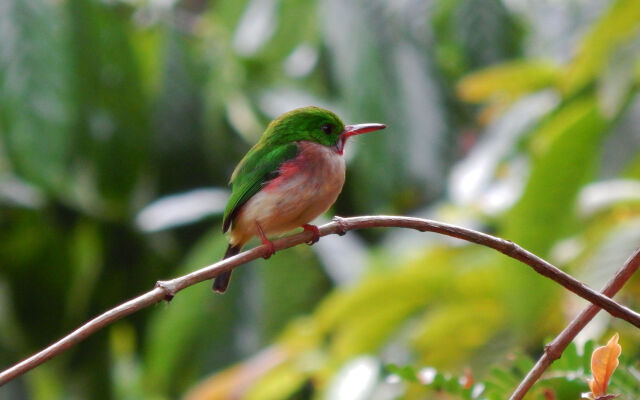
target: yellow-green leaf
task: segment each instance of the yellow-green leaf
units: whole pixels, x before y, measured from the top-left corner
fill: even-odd
[[[558,69],[554,65],[547,61],[538,60],[532,61],[519,60],[490,67],[468,75],[458,83],[457,92],[460,98],[469,102],[482,102],[490,100],[511,101],[522,95],[556,83]]]
[[[604,69],[611,53],[618,45],[631,38],[640,29],[640,0],[617,0],[610,9],[594,26],[581,42],[576,56],[568,66],[562,81],[562,88],[567,95],[573,94],[590,82]]]

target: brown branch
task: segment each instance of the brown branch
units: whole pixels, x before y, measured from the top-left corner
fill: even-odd
[[[590,304],[581,313],[577,315],[563,331],[550,343],[545,346],[544,353],[522,381],[511,396],[509,400],[520,400],[553,362],[558,359],[569,344],[575,337],[595,316],[600,311],[600,307]],[[638,249],[625,263],[621,269],[609,280],[602,291],[602,294],[608,297],[613,297],[640,267],[640,249]]]
[[[434,232],[490,247],[528,265],[541,274],[557,282],[566,288],[609,312],[613,316],[623,319],[640,328],[640,315],[590,288],[554,266],[510,241],[472,230],[430,220],[398,216],[363,216],[348,218],[336,218],[332,222],[319,227],[320,237],[332,234],[343,234],[349,230],[380,227],[399,227]],[[230,271],[238,266],[268,254],[270,249],[262,245],[169,281],[159,281],[154,289],[114,308],[91,320],[50,346],[0,373],[0,386],[54,357],[98,330],[117,320],[164,299],[169,300],[182,289],[203,281],[211,279],[223,272]],[[307,231],[274,241],[275,250],[282,250],[309,241],[313,234]]]

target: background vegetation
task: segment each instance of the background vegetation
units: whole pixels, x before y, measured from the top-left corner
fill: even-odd
[[[296,106],[315,104],[333,109],[348,122],[386,122],[389,128],[351,142],[347,183],[331,214],[346,215],[389,213],[428,217],[486,231],[513,240],[598,289],[640,243],[640,96],[640,3],[636,0],[529,1],[525,0],[217,0],[1,0],[0,13],[0,365],[6,367],[47,344],[94,315],[151,287],[156,280],[175,276],[220,259],[227,243],[219,227],[229,173],[270,119]],[[224,398],[275,399],[300,398],[363,399],[422,398],[441,386],[425,385],[430,376],[442,385],[459,375],[494,382],[463,396],[505,398],[550,335],[556,334],[585,303],[522,266],[488,250],[428,234],[382,229],[324,238],[316,246],[295,248],[236,270],[228,294],[215,296],[205,284],[183,291],[169,304],[159,305],[117,323],[2,389],[0,399],[107,399]],[[587,389],[582,344],[618,330],[627,364],[616,387],[625,394],[638,388],[639,331],[601,314],[580,336],[555,386],[548,378],[535,388],[533,399],[551,387],[560,398],[575,398]],[[638,279],[625,288],[620,300],[634,309],[640,308]]]

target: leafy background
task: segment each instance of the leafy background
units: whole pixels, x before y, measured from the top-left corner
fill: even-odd
[[[389,129],[356,139],[349,146],[348,180],[331,214],[348,215],[389,213],[427,217],[479,229],[514,241],[599,288],[640,243],[640,96],[640,1],[570,0],[564,2],[520,0],[218,0],[2,0],[0,6],[0,363],[6,367],[49,343],[95,315],[151,287],[156,280],[177,276],[220,259],[227,242],[219,229],[228,176],[269,120],[290,108],[311,104],[332,108],[348,122],[386,122]],[[489,250],[432,235],[399,230],[375,230],[324,238],[313,248],[299,247],[237,269],[227,295],[213,295],[205,283],[183,291],[169,304],[159,304],[108,327],[62,355],[2,388],[0,399],[217,399],[240,398],[256,399],[505,398],[543,346],[585,304],[527,268]],[[626,364],[612,387],[633,399],[638,387],[638,331],[602,314],[580,335],[560,369],[535,387],[531,398],[546,398],[550,389],[560,398],[576,398],[587,389],[584,342],[619,331]],[[635,278],[618,298],[631,307],[639,308],[640,284]],[[455,377],[468,375],[483,384],[470,390]]]

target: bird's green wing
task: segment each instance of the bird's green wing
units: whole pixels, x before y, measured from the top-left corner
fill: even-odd
[[[275,146],[264,143],[259,144],[250,150],[236,168],[231,179],[232,189],[232,193],[226,207],[223,219],[223,232],[226,232],[229,228],[233,219],[241,207],[246,202],[264,186],[266,182],[278,176],[280,167],[283,163],[296,157],[299,151],[296,142],[288,144]]]

